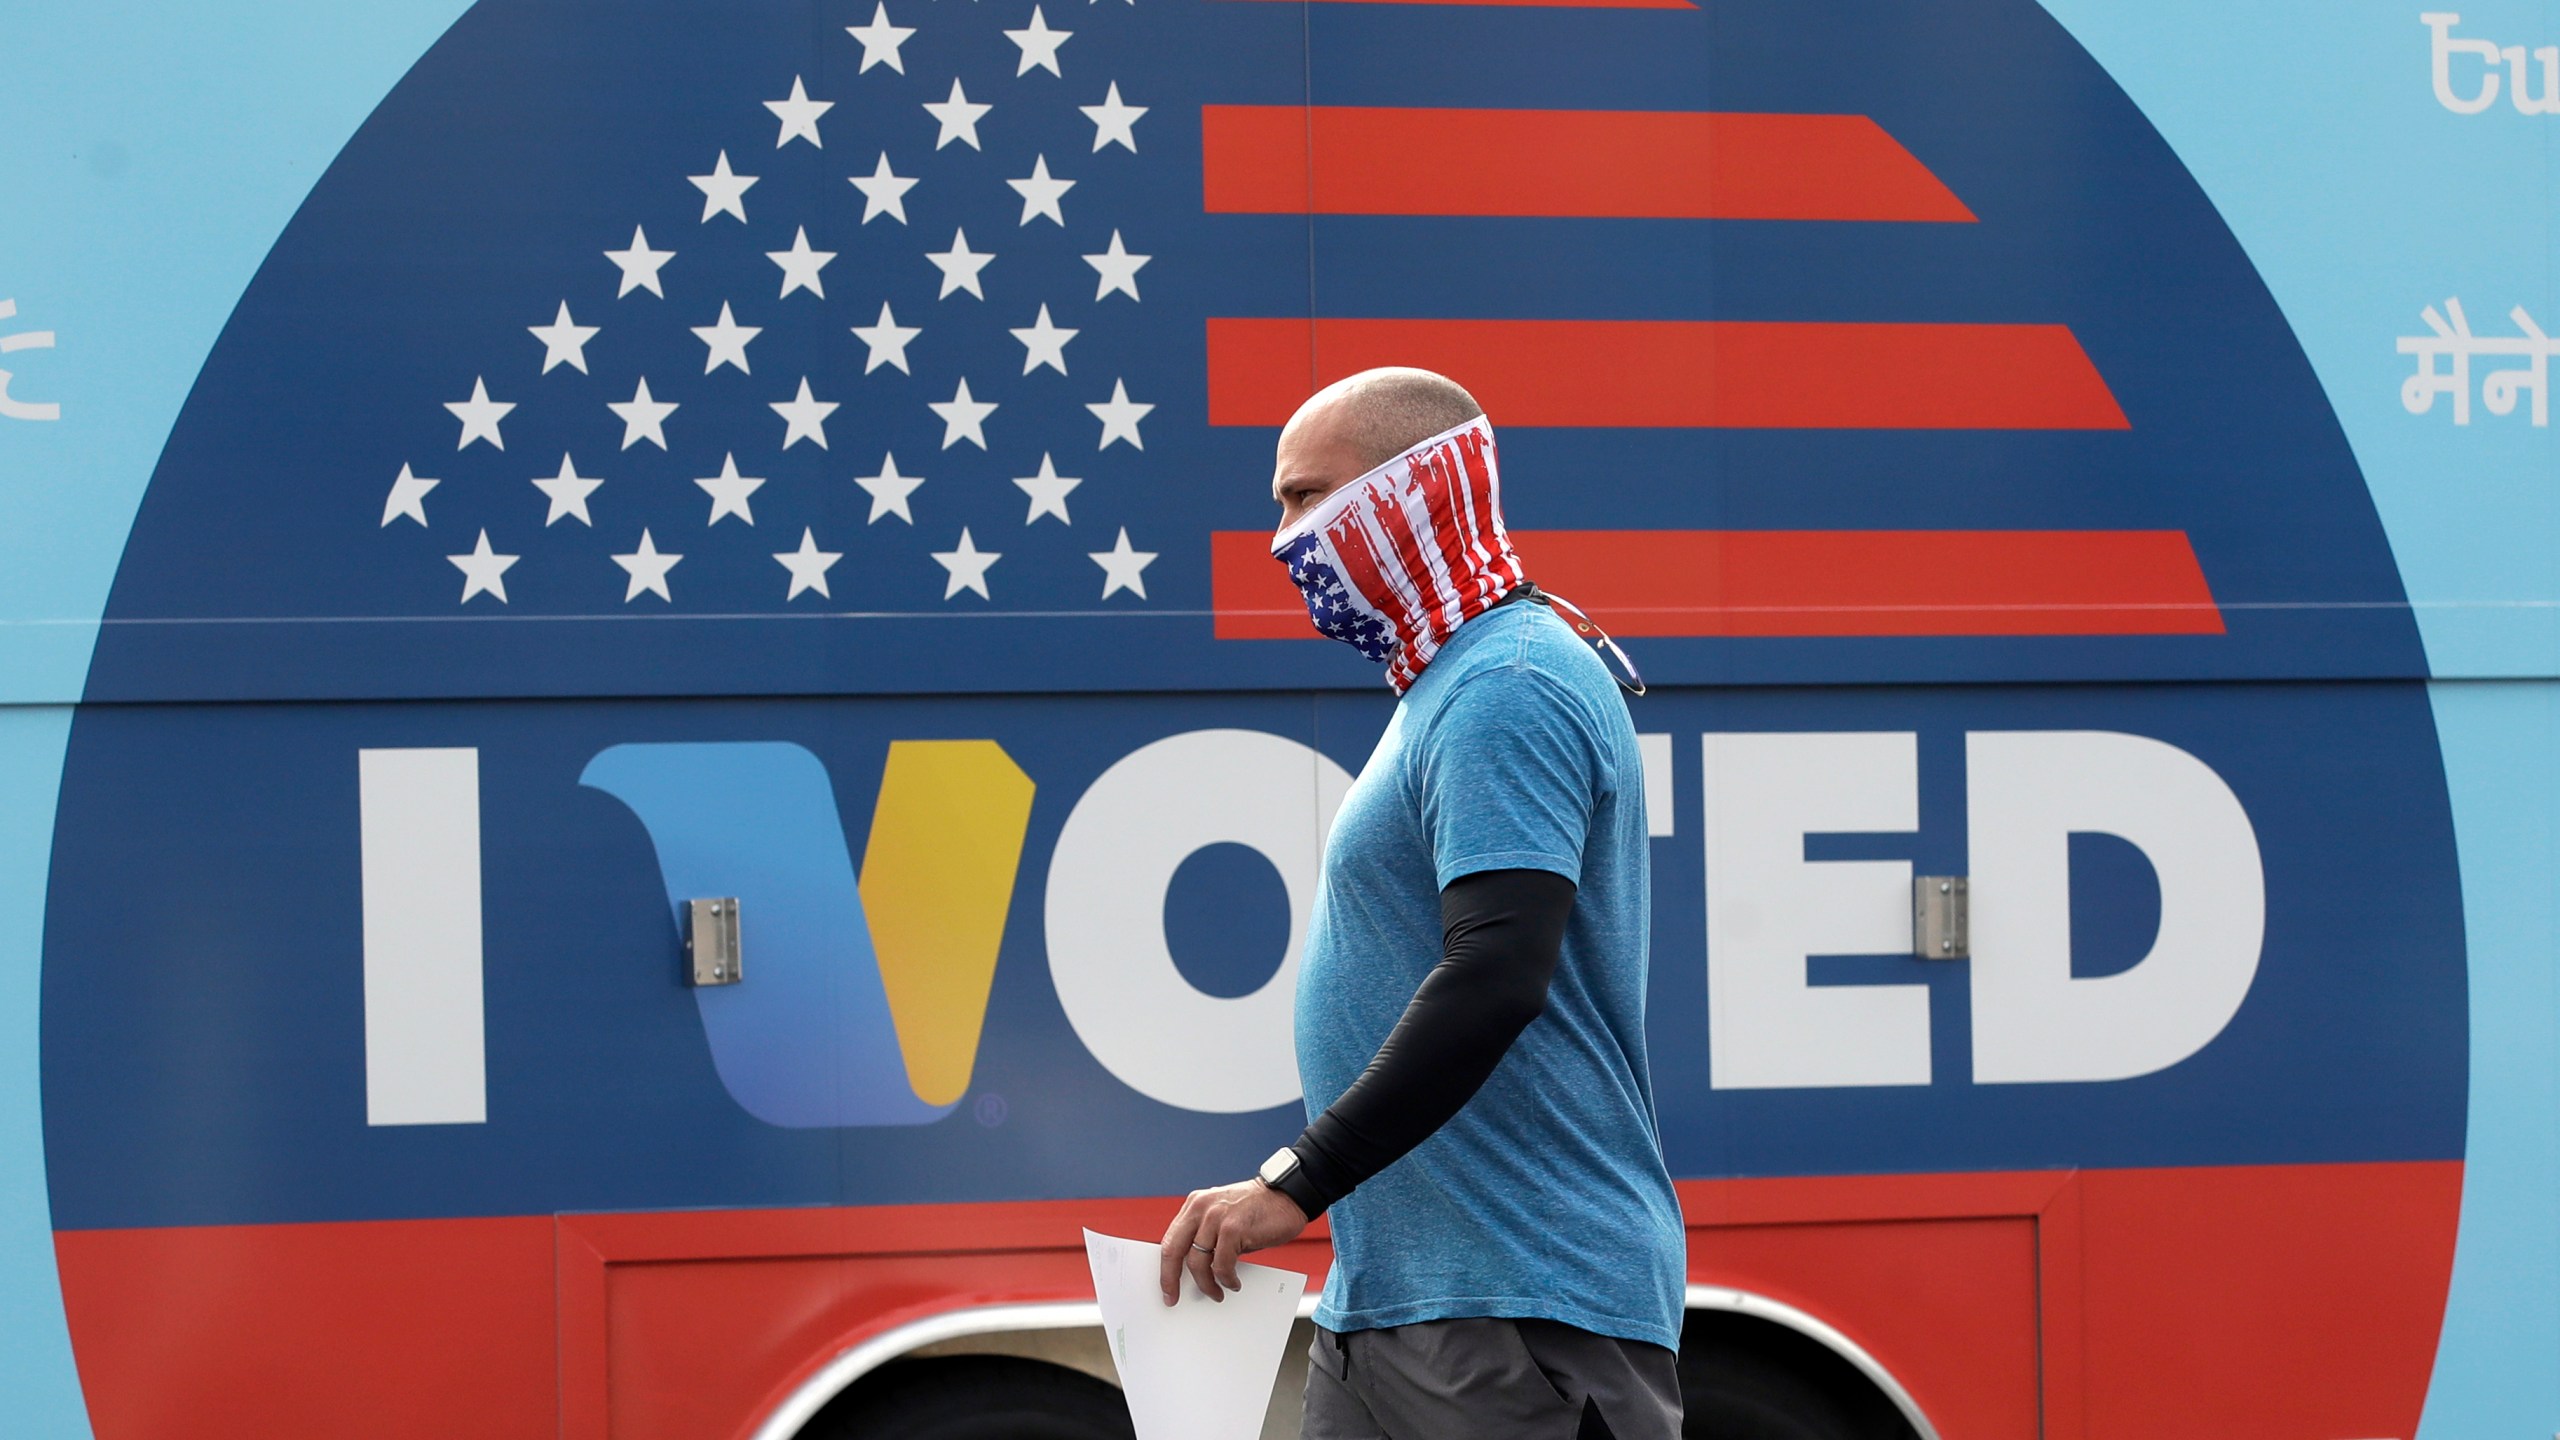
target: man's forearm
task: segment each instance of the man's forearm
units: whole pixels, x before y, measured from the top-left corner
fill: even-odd
[[[1443,956],[1425,978],[1397,1024],[1357,1082],[1306,1128],[1294,1146],[1300,1168],[1278,1186],[1312,1217],[1409,1152],[1456,1115],[1488,1079],[1519,1034],[1543,1012],[1577,889],[1573,882],[1545,870],[1516,869],[1482,872],[1456,880],[1442,892]]]

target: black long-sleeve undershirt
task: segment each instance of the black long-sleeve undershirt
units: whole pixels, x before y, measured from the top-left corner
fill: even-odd
[[[1348,1090],[1306,1128],[1294,1146],[1300,1168],[1276,1186],[1312,1218],[1420,1144],[1460,1111],[1485,1083],[1517,1037],[1544,1011],[1577,887],[1573,882],[1546,870],[1504,869],[1463,876],[1442,890],[1443,953],[1370,1064]]]

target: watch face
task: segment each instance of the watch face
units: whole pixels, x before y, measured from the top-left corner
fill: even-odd
[[[1259,1171],[1259,1177],[1265,1184],[1275,1184],[1286,1177],[1297,1168],[1297,1158],[1292,1150],[1283,1149],[1268,1159]]]

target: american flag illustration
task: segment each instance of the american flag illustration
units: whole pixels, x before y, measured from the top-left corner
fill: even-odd
[[[841,27],[831,87],[814,94],[799,73],[739,100],[699,170],[665,178],[699,193],[695,223],[598,249],[614,298],[531,321],[499,351],[455,400],[456,450],[504,452],[519,411],[564,410],[557,468],[522,475],[515,494],[449,498],[471,544],[447,551],[460,603],[505,604],[520,565],[583,575],[621,601],[731,610],[835,603],[839,568],[868,569],[893,545],[928,556],[941,572],[868,588],[867,603],[888,611],[995,598],[1007,552],[1064,546],[1084,510],[1094,600],[1147,601],[1141,469],[1111,465],[1124,484],[1077,493],[1113,446],[1141,456],[1153,401],[1084,358],[1120,316],[1141,306],[1148,252],[1081,180],[1147,164],[1137,136],[1149,111],[1111,75],[1066,80],[1073,32],[1036,4],[1018,27],[908,7],[906,24],[878,0],[866,21]],[[2062,326],[1213,318],[1206,334],[1210,421],[1274,425],[1318,379],[1376,362],[1433,364],[1479,387],[1502,422],[1560,426],[2105,429],[2128,423],[2103,380]],[[1690,218],[1957,224],[1975,217],[1887,132],[1861,116],[1211,104],[1199,110],[1202,205],[1210,213]],[[1760,584],[1732,534],[1695,531],[1641,591],[1573,571],[1574,536],[1545,547],[1634,633],[2216,632],[2221,621],[2181,536],[2107,534],[2002,537],[1843,533],[1825,538],[1866,552],[1791,570],[1816,577],[1851,568],[1883,584],[1874,594]],[[1229,626],[1303,635],[1279,575],[1231,561],[1217,568]],[[996,481],[1023,492],[1018,525],[973,524],[939,501],[949,490]],[[425,527],[436,478],[406,464],[391,481],[377,528]],[[861,343],[861,365],[797,366],[767,336],[811,332]],[[870,415],[901,405],[939,420],[938,442],[901,460]],[[949,66],[907,56],[919,33],[964,28],[975,53]],[[1966,587],[1927,557],[1952,542],[1995,551]],[[976,214],[1008,190],[1019,209],[974,239],[943,191]],[[981,130],[1034,138],[1028,169],[992,156]],[[762,593],[731,564],[715,577],[705,555],[770,560]],[[1090,294],[1032,266],[1065,256],[1090,268]],[[1056,609],[1070,597],[1054,582],[1024,587],[1029,605]],[[606,401],[547,379],[616,377]],[[669,359],[666,336],[698,341],[700,368]],[[1076,25],[1137,23],[1133,5]],[[994,474],[996,449],[1039,461]],[[591,369],[589,347],[625,363]],[[1012,67],[990,84],[988,52]],[[863,494],[859,522],[838,502]]]
[[[2056,675],[2126,658],[2162,675],[2346,650],[2388,666],[2417,663],[2406,623],[2326,603],[2397,604],[2398,583],[2352,458],[2265,290],[2182,170],[2095,73],[2032,94],[2012,84],[2043,18],[1996,0],[1937,16],[1930,68],[1861,2],[1751,15],[1670,1],[1455,5],[1384,0],[820,0],[747,9],[658,2],[597,15],[482,0],[375,111],[281,237],[190,398],[121,569],[97,693],[232,692],[253,672],[300,692],[474,692],[502,673],[559,692],[1372,685],[1376,673],[1321,639],[1270,545],[1272,433],[1315,387],[1373,364],[1423,365],[1465,383],[1502,436],[1510,533],[1529,576],[1643,647],[1651,677],[1861,678],[1889,653],[1897,673]],[[2111,127],[2104,187],[2036,138],[2063,124]]]
[[[1094,455],[1144,452],[1144,423],[1156,406],[1070,348],[1143,300],[1142,272],[1151,259],[1072,193],[1093,168],[1140,164],[1139,126],[1149,112],[1111,79],[1068,87],[1064,48],[1076,37],[1035,4],[1026,24],[1000,32],[1015,61],[1011,82],[970,93],[963,75],[910,71],[905,50],[928,21],[901,26],[878,0],[867,22],[842,27],[849,94],[910,81],[846,118],[795,73],[759,103],[743,97],[701,172],[667,177],[700,193],[698,223],[652,237],[643,223],[596,258],[612,275],[611,301],[564,299],[523,337],[493,337],[489,365],[447,409],[459,426],[454,452],[527,453],[526,420],[546,410],[560,442],[557,468],[464,496],[436,497],[443,480],[405,462],[384,496],[379,528],[472,536],[469,547],[443,556],[459,574],[458,604],[508,604],[510,576],[553,568],[571,594],[672,605],[698,574],[715,610],[834,602],[847,556],[901,545],[941,567],[938,597],[915,584],[882,586],[890,604],[994,599],[1005,555],[1078,526],[1077,509],[1129,515],[1132,497],[1101,486],[1079,498]],[[1128,527],[1086,519],[1098,598],[1144,602],[1154,552],[1135,547]],[[940,422],[939,444],[903,460],[867,414],[839,415],[858,391],[876,408],[918,406]],[[1021,491],[1020,525],[994,529],[953,519],[942,493],[999,479]],[[1080,112],[1091,146],[1040,150],[1022,175],[990,156],[980,131],[1006,125],[1057,143]],[[1018,197],[1016,223],[977,237],[933,202],[944,188]],[[858,341],[861,365],[797,366],[767,335]],[[1037,437],[1038,465],[1022,475],[997,475],[989,429]],[[567,388],[551,377],[599,380],[629,372],[627,396],[596,402],[593,384]],[[751,563],[706,576],[705,553],[772,563],[759,594]],[[1057,283],[1061,255],[1090,267],[1091,292]],[[968,163],[939,165],[930,188],[915,160],[954,150]],[[681,459],[717,450],[717,473],[692,474]],[[858,218],[822,182],[831,177],[859,197]],[[1059,425],[1058,413],[1080,401],[1089,421]],[[1109,241],[1080,248],[1076,237],[1108,229]]]

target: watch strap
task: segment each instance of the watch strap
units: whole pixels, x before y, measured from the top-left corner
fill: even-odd
[[[1267,1185],[1288,1197],[1311,1221],[1325,1212],[1332,1198],[1315,1181],[1306,1162],[1307,1152],[1302,1143],[1282,1153],[1289,1155],[1294,1162],[1275,1178],[1266,1173],[1274,1167],[1266,1161],[1265,1174],[1258,1177]]]

